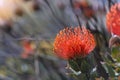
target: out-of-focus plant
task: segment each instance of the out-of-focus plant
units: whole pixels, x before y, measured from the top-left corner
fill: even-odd
[[[1,66],[0,69],[0,74],[1,72],[0,78],[6,75],[17,80],[25,80],[29,79],[36,80],[68,80],[67,76],[63,73],[65,72],[63,64],[58,63],[63,61],[58,59],[50,53],[53,53],[52,50],[53,45],[52,44],[55,33],[59,31],[60,29],[64,28],[66,29],[61,30],[55,39],[54,46],[54,52],[60,57],[68,61],[67,68],[68,72],[70,69],[70,73],[67,74],[78,80],[89,80],[102,79],[106,80],[113,79],[119,79],[120,67],[119,63],[120,59],[119,58],[120,50],[119,45],[120,47],[119,13],[119,4],[114,4],[118,1],[114,0],[58,0],[1,0],[0,5],[0,44],[0,54],[1,58],[0,59],[5,59],[1,61],[0,64],[4,63],[5,67]],[[106,13],[108,11],[106,20],[107,24],[106,26],[105,19]],[[6,59],[7,60],[6,65],[3,61]],[[69,27],[71,26],[80,26],[78,27]],[[85,26],[87,27],[80,27]],[[116,6],[111,6],[114,5]],[[22,59],[21,57],[22,54]]]

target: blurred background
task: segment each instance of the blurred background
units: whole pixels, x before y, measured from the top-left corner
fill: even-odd
[[[70,27],[85,26],[91,30],[96,31],[96,30],[101,32],[104,30],[107,39],[109,38],[109,34],[106,30],[106,25],[105,16],[107,12],[108,12],[111,5],[120,1],[120,0],[0,0],[0,80],[75,80],[73,75],[72,74],[70,70],[64,68],[67,66],[67,61],[60,59],[54,55],[53,50],[53,45],[54,39],[58,32],[62,29],[66,27]],[[96,25],[98,26],[100,27],[96,27]]]

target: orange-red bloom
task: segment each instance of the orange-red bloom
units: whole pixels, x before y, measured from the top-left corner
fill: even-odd
[[[26,58],[33,54],[34,54],[34,47],[33,47],[31,42],[27,40],[25,40],[21,43],[23,43],[22,46],[23,44],[23,49],[24,49],[21,56],[23,57],[21,58]]]
[[[87,8],[89,5],[87,1],[85,0],[80,1],[82,0],[74,0],[73,3],[74,8]]]
[[[106,19],[107,27],[110,32],[113,31],[111,32],[119,36],[120,36],[120,3],[116,3],[118,4],[113,5],[108,13],[107,12]]]
[[[58,35],[56,36],[54,44],[54,52],[60,57],[64,59],[73,59],[73,58],[78,56],[79,57],[84,57],[88,55],[95,47],[96,43],[95,42],[94,36],[89,32],[91,31],[89,31],[84,27],[83,26],[81,31],[80,27],[75,27],[77,28],[66,28],[60,31]]]

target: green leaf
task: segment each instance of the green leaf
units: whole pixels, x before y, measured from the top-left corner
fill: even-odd
[[[115,73],[112,67],[113,66],[111,66],[107,64],[106,65],[106,66],[108,70],[110,77],[113,77],[111,78],[115,77]]]
[[[90,67],[89,62],[88,64],[86,60],[83,60],[81,63],[81,72],[86,73],[88,73],[90,71]]]
[[[71,68],[76,71],[80,71],[80,68],[76,61],[72,60],[70,60],[68,61]]]
[[[110,74],[108,75],[112,78],[117,77],[115,75],[115,71],[114,70],[110,64],[105,63],[103,64],[102,65],[106,71],[106,72]]]
[[[120,62],[120,46],[119,46],[112,48],[112,56],[116,61]]]

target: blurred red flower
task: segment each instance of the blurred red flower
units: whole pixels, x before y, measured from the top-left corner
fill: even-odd
[[[73,5],[75,9],[81,9],[83,13],[86,18],[92,18],[90,17],[94,16],[95,12],[92,7],[87,0],[74,0]]]
[[[34,54],[34,47],[32,46],[32,42],[27,40],[25,40],[22,42],[23,48],[23,52],[21,56],[23,57],[21,58],[28,58],[30,55]]]
[[[114,33],[116,35],[120,36],[120,3],[116,3],[118,4],[113,5],[108,13],[107,12],[106,18],[106,22],[108,30],[109,31],[111,32],[111,30],[113,34]]]
[[[96,43],[95,42],[94,36],[91,34],[89,30],[88,30],[84,27],[83,26],[81,31],[80,27],[75,27],[77,28],[66,28],[60,31],[58,35],[56,37],[54,43],[54,51],[56,54],[57,55],[62,58],[68,60],[68,59],[72,59],[76,57],[84,57],[88,55],[95,47]]]
[[[85,0],[73,0],[73,4],[74,8],[87,8],[89,5],[87,1]]]

